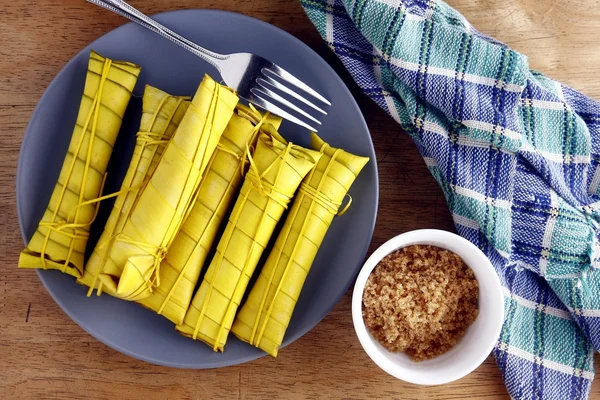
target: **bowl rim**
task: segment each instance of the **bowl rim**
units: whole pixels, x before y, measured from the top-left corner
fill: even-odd
[[[372,361],[383,370],[396,378],[410,383],[422,385],[438,385],[448,383],[462,378],[470,373],[482,364],[496,346],[497,340],[500,335],[504,319],[504,296],[499,277],[487,256],[476,246],[466,239],[452,232],[435,229],[420,229],[406,232],[391,238],[374,251],[361,268],[354,287],[352,297],[352,316],[355,332],[363,348]],[[431,376],[423,377],[415,373],[408,376],[398,369],[395,363],[380,355],[380,351],[375,344],[375,340],[368,331],[362,316],[362,297],[367,280],[373,270],[383,258],[398,249],[417,244],[430,244],[435,241],[437,246],[444,248],[444,244],[451,243],[459,245],[461,250],[451,249],[462,258],[463,254],[470,253],[478,258],[477,274],[485,274],[489,284],[484,291],[480,284],[480,294],[485,293],[486,297],[498,299],[493,302],[495,310],[492,320],[494,324],[493,335],[489,335],[489,339],[479,350],[481,354],[465,367],[455,369],[453,374],[440,375],[433,380]]]

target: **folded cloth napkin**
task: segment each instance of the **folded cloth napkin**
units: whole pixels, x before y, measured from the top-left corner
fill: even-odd
[[[300,0],[310,19],[365,93],[390,114],[414,140],[430,171],[443,189],[458,232],[481,248],[491,260],[499,275],[505,292],[505,322],[494,353],[510,395],[516,399],[587,399],[593,377],[593,349],[600,349],[600,261],[599,257],[600,187],[600,104],[569,88],[529,68],[527,58],[477,31],[455,10],[438,0]]]

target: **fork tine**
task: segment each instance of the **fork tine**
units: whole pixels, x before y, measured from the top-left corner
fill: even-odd
[[[322,124],[315,118],[284,98],[278,94],[265,87],[257,82],[258,86],[251,89],[251,93],[256,94],[255,91],[263,95],[265,98],[274,100],[283,105],[295,111],[310,120],[320,125]]]
[[[270,67],[263,67],[263,74],[265,69],[266,70],[275,75],[299,88],[303,90],[324,103],[331,106],[330,102],[314,90],[293,75],[277,65],[271,63]]]
[[[270,102],[255,94],[252,94],[248,100],[252,103],[268,111],[294,123],[303,127],[311,131],[316,133],[317,129],[307,124]]]
[[[283,85],[269,76],[263,75],[263,78],[258,78],[257,81],[261,86],[266,87],[265,84],[267,84],[291,96],[314,109],[322,114],[327,115],[327,112],[326,112],[317,106],[294,91],[288,88],[287,86]]]

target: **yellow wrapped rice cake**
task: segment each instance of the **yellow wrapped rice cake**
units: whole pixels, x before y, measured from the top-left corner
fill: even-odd
[[[112,295],[127,300],[136,301],[150,296],[154,287],[160,286],[160,264],[195,200],[195,196],[203,174],[238,101],[238,97],[230,89],[220,85],[205,75],[180,124],[166,148],[147,185],[144,186],[121,232],[108,244],[111,248],[99,275],[103,289]]]
[[[181,324],[188,308],[203,265],[216,237],[219,228],[237,194],[242,182],[244,168],[247,164],[246,148],[254,146],[260,126],[264,123],[272,123],[278,127],[280,119],[268,116],[263,117],[255,110],[239,104],[229,122],[210,161],[199,188],[196,200],[181,230],[175,238],[160,266],[160,285],[154,289],[152,295],[139,301],[140,304],[161,314],[176,324]]]
[[[246,301],[236,317],[231,332],[242,340],[263,350],[273,356],[277,355],[302,288],[319,248],[334,217],[338,212],[343,200],[355,179],[369,159],[351,154],[340,149],[332,148],[313,133],[312,138],[312,147],[324,152],[317,165],[304,180],[300,187],[281,231]]]
[[[121,232],[143,188],[153,173],[159,161],[168,142],[178,127],[190,103],[180,97],[172,96],[152,86],[146,86],[142,102],[142,115],[131,162],[128,169],[110,215],[105,225],[104,230],[93,252],[87,262],[84,275],[77,281],[90,287],[89,296],[96,287],[100,293],[102,280],[98,279],[102,267],[105,263],[113,241]]]
[[[84,254],[89,234],[89,228],[96,214],[98,204],[96,200],[101,193],[107,167],[122,120],[140,71],[140,67],[127,62],[111,60],[91,51],[83,94],[79,109],[76,123],[57,183],[51,196],[48,206],[36,231],[27,246],[21,253],[18,264],[20,268],[32,268],[57,269],[78,278],[82,276],[84,271]]]
[[[251,276],[279,220],[302,180],[315,165],[322,154],[288,143],[274,132],[270,134],[260,134],[254,154],[250,159],[250,166],[224,232],[217,246],[216,252],[184,318],[183,324],[176,327],[183,334],[203,341],[213,347],[214,351],[223,351],[235,315]]]

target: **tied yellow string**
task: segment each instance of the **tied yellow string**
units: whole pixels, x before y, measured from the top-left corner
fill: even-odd
[[[143,132],[141,131],[136,134],[136,144],[139,143],[142,147],[154,145],[166,145],[169,141],[164,134],[159,134],[151,132]]]
[[[350,194],[346,193],[343,199],[348,198],[348,201],[344,207],[340,210],[339,208],[343,202],[343,200],[338,206],[337,204],[338,210],[334,214],[338,216],[342,216],[348,210],[352,203],[352,198]],[[332,155],[329,163],[327,169],[328,171],[332,163],[342,151],[342,149],[336,149]],[[319,150],[323,154],[329,145],[327,143],[323,143]],[[334,205],[336,203],[330,202]]]
[[[82,239],[86,239],[89,237],[89,233],[84,231],[83,232],[78,229],[79,228],[87,226],[87,224],[83,224],[67,223],[67,221],[59,221],[51,223],[52,222],[42,221],[39,225],[47,228],[51,231],[58,232],[74,240]],[[72,233],[62,231],[68,229],[72,230]],[[42,254],[44,254],[44,250],[42,250]]]
[[[332,200],[327,196],[323,193],[303,182],[300,187],[299,191],[309,198],[322,206],[328,211],[333,214],[339,216],[343,215],[349,208],[352,202],[352,197],[347,193],[344,198],[349,198],[346,204],[341,210],[340,208],[343,202],[336,202]]]
[[[66,220],[52,222],[46,221],[41,221],[39,225],[46,227],[51,231],[59,232],[64,235],[74,240],[79,239],[83,240],[89,238],[89,232],[84,230],[83,232],[80,228],[84,228],[92,224],[95,220],[97,216],[101,199],[94,199],[77,204],[69,213]],[[93,204],[97,203],[92,217],[90,221],[85,223],[68,222],[71,218],[73,213],[80,207],[87,205]],[[100,187],[100,192],[102,192],[106,178],[106,173]],[[72,230],[72,233],[62,231],[67,229]]]
[[[68,170],[67,175],[51,220],[39,224],[48,228],[40,254],[43,270],[49,269],[46,262],[46,252],[51,233],[53,232],[60,232],[65,235],[63,229],[72,229],[71,235],[66,234],[71,239],[68,252],[61,270],[64,273],[69,265],[71,255],[73,251],[75,240],[86,239],[89,237],[89,233],[80,231],[79,228],[90,226],[97,213],[97,209],[92,220],[84,223],[79,222],[80,207],[77,206],[73,221],[56,221],[57,216],[63,201],[67,189],[68,183],[72,175],[90,123],[92,123],[86,156],[85,165],[80,186],[79,200],[78,204],[82,204],[87,182],[87,175],[89,170],[101,101],[105,83],[108,77],[108,73],[112,64],[112,60],[105,58],[98,88],[93,99],[91,107],[81,131],[80,138],[76,150],[73,155],[71,163]]]
[[[335,202],[319,190],[323,182],[320,181],[318,190],[315,189],[303,182],[301,185],[300,190],[307,196],[321,205],[333,214],[339,216],[343,215],[348,210],[352,203],[352,198],[350,194],[346,193],[344,198],[348,198],[348,201],[344,207],[340,210],[340,208],[343,202]],[[327,173],[331,166],[338,156],[342,151],[342,149],[336,149],[332,155],[326,169]],[[322,154],[328,145],[324,142],[319,150]]]
[[[178,98],[173,110],[164,123],[164,127],[161,132],[152,132],[160,113],[170,96],[164,96],[158,104],[149,124],[149,132],[140,131],[136,135],[136,145],[140,146],[139,150],[132,161],[130,168],[134,171],[126,182],[121,185],[123,189],[113,194],[115,196],[133,191],[137,192],[147,185],[149,179],[145,179],[137,185],[132,186],[135,176],[135,171],[137,171],[141,162],[144,149],[148,146],[154,146],[154,151],[150,156],[151,160],[154,156],[159,146],[165,146],[169,142],[166,139],[166,132],[176,112],[185,98],[182,97]],[[106,242],[99,245],[99,249],[104,249],[100,261],[101,267],[96,270],[94,274],[94,278],[87,293],[88,298],[91,295],[98,282],[99,277],[104,271],[104,267],[114,240],[119,235],[115,233],[119,220],[111,228],[110,237]],[[123,221],[129,217],[137,201],[137,195],[136,198],[123,219]],[[126,202],[124,201],[116,206],[118,214],[116,215],[121,215]],[[100,282],[97,289],[97,295],[102,294],[102,282]]]
[[[127,300],[135,298],[141,291],[147,289],[151,292],[153,291],[153,287],[160,285],[160,265],[162,261],[166,256],[168,249],[163,246],[157,246],[143,242],[134,240],[122,233],[118,233],[114,239],[117,242],[121,242],[133,245],[145,249],[146,253],[154,258],[152,272],[150,276],[144,280],[145,287],[143,286],[128,296],[124,296],[123,299]],[[144,276],[143,272],[136,268],[142,279]]]
[[[252,185],[251,190],[246,191],[240,205],[237,209],[236,215],[231,220],[232,225],[236,226],[238,222],[244,206],[247,201],[252,190],[256,190],[263,195],[267,197],[267,203],[265,210],[269,209],[269,202],[272,200],[286,208],[293,194],[289,194],[283,193],[273,186],[263,180],[280,159],[281,162],[275,178],[275,185],[279,181],[280,177],[292,148],[292,143],[288,143],[284,151],[261,173],[259,171],[253,159],[248,146],[246,146],[246,153],[250,164],[250,168],[246,176],[247,180],[249,178]],[[196,339],[202,322],[204,319],[208,305],[214,289],[214,285],[224,258],[224,252],[219,252],[219,256],[206,296],[205,296],[200,314],[196,322],[192,337]],[[217,352],[224,326],[223,322],[228,320],[232,305],[232,298],[230,298],[227,307],[223,320],[220,324],[217,336],[212,350]],[[262,212],[257,231],[259,231],[268,213]],[[247,257],[242,268],[241,274],[245,274],[249,263],[249,257]],[[235,230],[231,229],[228,236],[225,240],[229,243]],[[236,282],[232,297],[237,292],[241,279]],[[257,242],[253,240],[251,245],[249,254],[251,255]]]
[[[345,198],[349,199],[348,200],[345,206],[339,211],[338,210],[337,216],[340,216],[346,213],[346,212],[350,207],[352,203],[353,198],[352,197],[349,193],[346,193],[344,197]]]
[[[89,231],[81,231],[80,228],[86,228],[94,222],[97,216],[99,209],[99,203],[104,200],[115,196],[113,195],[107,195],[97,198],[82,202],[78,204],[69,212],[66,220],[56,221],[57,222],[41,221],[39,225],[46,227],[50,230],[60,233],[75,240],[78,239],[85,239],[89,238]],[[84,223],[68,222],[71,218],[73,212],[77,213],[78,208],[88,205],[91,205],[96,204],[93,215],[89,222]],[[107,175],[105,174],[101,183],[100,192],[103,190]],[[73,233],[64,232],[62,231],[66,229],[71,229]]]
[[[261,114],[251,103],[248,105],[249,111],[238,109],[238,114],[243,117],[249,120],[253,123],[257,125],[261,125],[269,118],[267,117],[271,114],[267,111],[262,117]]]
[[[217,145],[217,150],[219,150],[231,155],[238,160],[241,160],[243,156],[243,153],[241,154],[231,149],[227,146],[220,142]]]
[[[336,215],[341,204],[340,202],[335,202],[323,193],[303,182],[300,187],[299,191],[309,198],[323,207],[332,214]]]
[[[260,174],[248,147],[246,145],[246,152],[250,167],[247,177],[252,184],[254,190],[257,190],[260,194],[273,200],[286,209],[293,195],[293,194],[286,193],[275,186],[264,180],[264,178],[274,165],[277,160],[275,161]],[[282,159],[281,167],[278,173],[278,177],[281,173],[281,170],[285,164],[285,160],[289,154],[293,144],[289,141],[283,154],[280,158]]]
[[[246,143],[246,151],[238,152],[234,149],[232,149],[226,145],[221,140],[217,145],[217,149],[227,153],[242,161],[240,165],[240,174],[244,177],[245,169],[245,164],[248,160],[253,149],[251,145],[255,140],[260,131],[261,128],[268,119],[270,115],[268,111],[263,115],[251,104],[249,104],[250,111],[241,110],[237,110],[239,116],[245,118],[255,124],[255,125],[250,137]]]
[[[80,228],[86,227],[92,224],[96,218],[99,210],[99,206],[102,201],[106,200],[139,188],[141,185],[136,185],[113,193],[89,200],[83,202],[75,206],[69,213],[66,221],[59,221],[52,223],[45,221],[40,222],[40,226],[44,226],[55,231],[60,232],[64,235],[77,239],[85,239],[89,237],[89,232],[85,231],[77,231]],[[67,221],[71,219],[71,214],[77,210],[77,208],[92,204],[96,205],[90,222],[84,223],[68,223]],[[105,174],[100,187],[100,193],[103,189],[105,184],[107,174]],[[72,235],[66,232],[61,232],[66,229],[71,229],[76,230]]]
[[[246,142],[246,150],[239,153],[225,144],[221,139],[217,145],[216,151],[205,170],[210,170],[216,158],[216,152],[221,151],[233,156],[236,160],[241,161],[240,166],[240,172],[243,177],[249,153],[250,144],[253,143],[264,122],[268,119],[269,113],[267,112],[256,122],[256,116],[246,112],[242,111],[239,115],[255,123],[251,134]],[[217,216],[216,211],[210,218],[202,234],[194,246],[184,265],[162,303],[157,312],[160,316],[164,310],[180,281],[191,264],[192,255],[196,253],[207,233],[207,227],[211,225]],[[227,193],[233,189],[233,181],[230,180],[215,210],[220,209],[227,197]],[[260,116],[261,114],[250,104],[251,111]],[[201,191],[199,186],[198,193]]]

